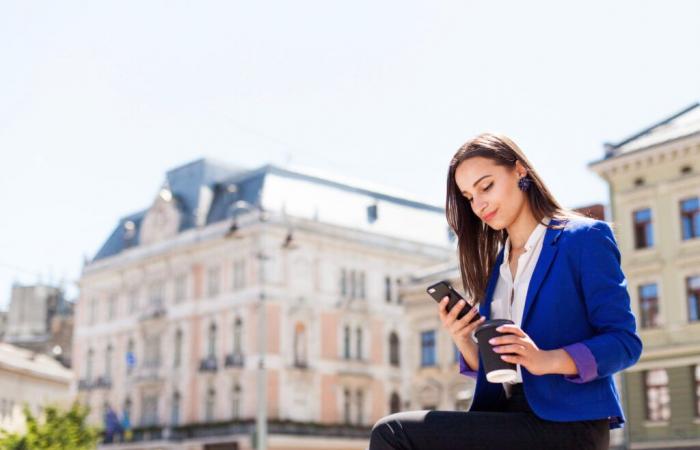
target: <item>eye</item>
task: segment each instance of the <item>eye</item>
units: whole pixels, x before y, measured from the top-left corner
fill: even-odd
[[[485,191],[491,190],[489,189],[493,186],[493,182],[491,183],[487,186],[484,188],[484,192]]]

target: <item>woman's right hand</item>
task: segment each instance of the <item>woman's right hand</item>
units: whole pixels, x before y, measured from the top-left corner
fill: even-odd
[[[478,311],[476,306],[471,308],[461,319],[457,320],[458,315],[462,309],[469,306],[463,298],[447,313],[447,306],[450,298],[446,295],[439,303],[439,315],[443,325],[447,329],[458,348],[463,351],[465,343],[469,349],[476,349],[476,344],[471,338],[472,332],[485,321],[485,317],[481,317],[479,320],[469,323]]]

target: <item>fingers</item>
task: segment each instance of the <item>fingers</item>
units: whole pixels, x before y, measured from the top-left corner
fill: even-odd
[[[522,337],[526,337],[526,335],[523,330],[519,327],[515,325],[511,325],[507,324],[508,325],[503,325],[497,328],[497,332],[498,331],[502,333],[508,333],[516,335]]]
[[[473,323],[470,323],[478,312],[478,310],[476,307],[472,307],[462,318],[456,321],[453,325],[455,332],[462,330],[468,327],[472,330],[483,322],[483,316],[480,320]]]
[[[509,345],[505,345],[494,347],[494,351],[497,353],[514,354],[525,355],[527,350],[525,346],[516,344]]]

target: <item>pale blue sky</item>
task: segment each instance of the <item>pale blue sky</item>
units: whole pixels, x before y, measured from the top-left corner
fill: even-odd
[[[446,169],[450,156],[465,140],[482,131],[502,131],[514,137],[558,198],[568,206],[607,201],[607,186],[586,168],[587,163],[601,157],[603,141],[616,141],[700,99],[700,2],[694,1],[422,1],[183,2],[185,1],[49,2],[3,1],[0,5],[0,205],[0,306],[9,300],[11,281],[66,280],[70,283],[79,277],[83,255],[93,256],[121,216],[149,205],[169,168],[206,155],[250,168],[267,162],[308,166],[395,187],[442,205]]]

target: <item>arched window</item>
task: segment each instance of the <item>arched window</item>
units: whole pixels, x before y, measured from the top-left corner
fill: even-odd
[[[171,425],[175,426],[179,424],[179,423],[181,396],[179,392],[175,391],[173,394],[171,408]]]
[[[356,405],[357,411],[356,409],[357,417],[357,424],[363,424],[364,397],[363,392],[359,389],[356,393]]]
[[[214,420],[215,405],[216,391],[214,387],[210,386],[207,391],[206,399],[205,404],[205,421],[210,422]]]
[[[300,323],[296,323],[294,333],[294,362],[295,366],[300,367],[306,366],[307,362],[307,345],[306,332],[304,324]]]
[[[233,354],[242,354],[242,331],[243,325],[242,320],[239,316],[234,322],[233,333]]]
[[[390,365],[397,367],[401,366],[400,365],[400,350],[399,339],[396,333],[392,332],[389,338],[389,343]]]
[[[174,367],[180,367],[182,358],[183,333],[181,329],[178,329],[175,334],[174,353],[173,357],[174,357],[173,363]]]
[[[350,359],[350,342],[351,338],[350,333],[351,335],[350,327],[345,325],[344,330],[344,334],[343,355],[345,359]]]
[[[391,394],[390,401],[389,409],[391,414],[395,413],[400,411],[401,406],[400,405],[400,396],[395,392]]]
[[[349,424],[351,419],[351,406],[350,402],[351,402],[349,389],[345,389],[344,392],[344,422],[345,424]]]
[[[233,419],[238,419],[241,417],[242,395],[241,386],[236,382],[234,382],[232,390],[232,415]]]
[[[209,328],[208,339],[208,358],[216,358],[216,340],[217,328],[215,323],[211,323]]]
[[[113,352],[113,348],[111,344],[109,344],[106,349],[105,356],[105,370],[104,375],[106,380],[110,380],[112,375],[112,366]]]
[[[94,350],[91,348],[88,350],[86,364],[85,377],[88,382],[92,381],[93,375],[94,354]]]

